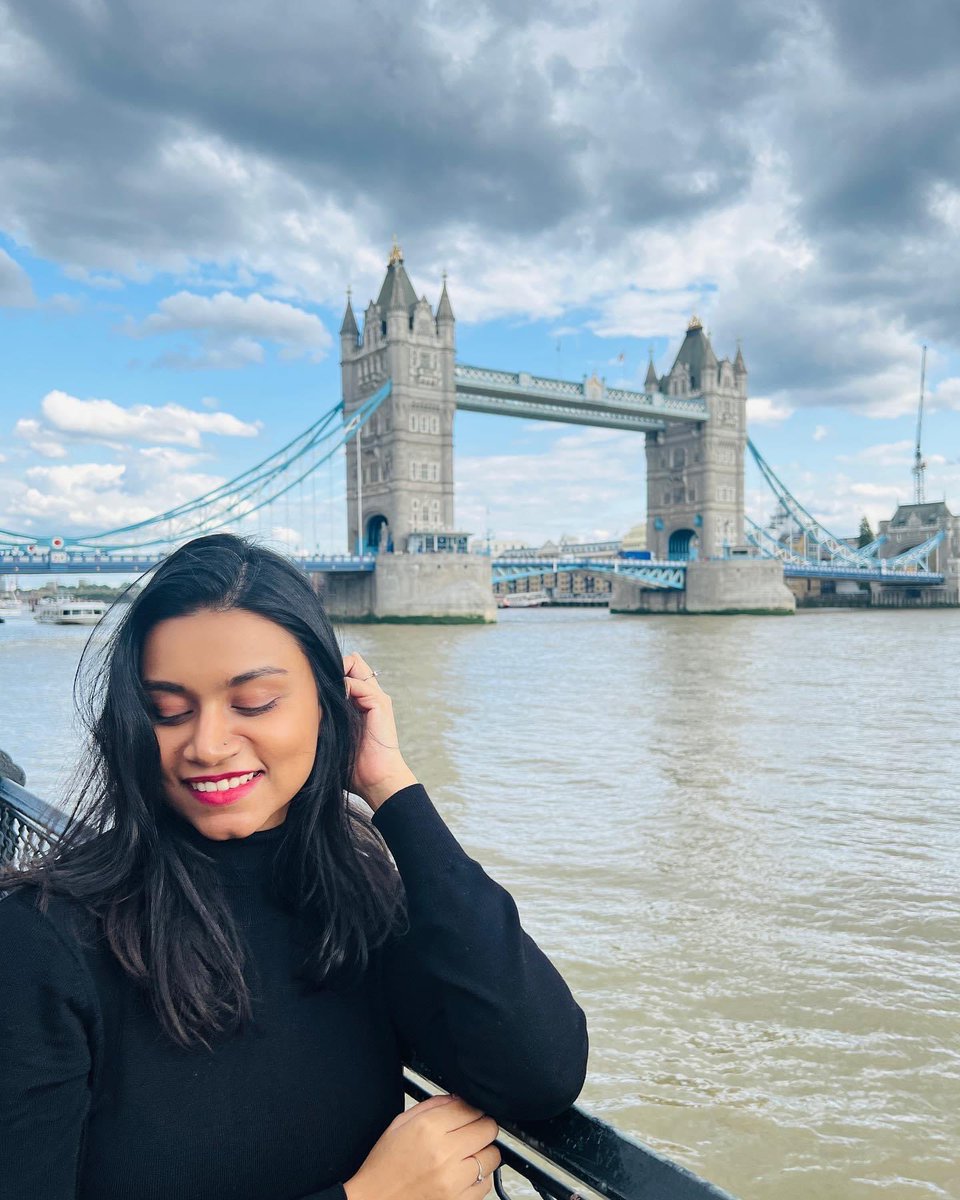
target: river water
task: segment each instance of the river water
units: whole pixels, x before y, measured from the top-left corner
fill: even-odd
[[[950,611],[819,612],[788,618],[611,617],[604,609],[504,611],[497,627],[345,627],[342,641],[374,664],[395,701],[405,752],[463,844],[518,900],[525,925],[561,968],[588,1014],[593,1049],[582,1105],[746,1200],[865,1200],[960,1197],[960,816],[958,785],[960,615]],[[88,630],[42,626],[21,619],[0,626],[0,744],[27,770],[29,787],[55,801],[78,743],[72,727],[71,679]]]

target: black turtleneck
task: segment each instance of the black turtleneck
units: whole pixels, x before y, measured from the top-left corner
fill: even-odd
[[[247,978],[254,996],[252,1027],[216,1044],[213,1052],[182,1050],[164,1037],[145,1000],[101,941],[85,946],[76,938],[77,907],[56,899],[44,915],[35,908],[32,890],[23,888],[0,902],[0,1195],[6,1200],[344,1200],[342,1185],[355,1171],[403,1104],[401,1060],[413,1053],[447,1089],[499,1118],[534,1119],[552,1115],[573,1103],[582,1085],[587,1049],[584,1017],[556,970],[521,928],[512,898],[463,852],[420,786],[411,786],[389,799],[373,817],[397,864],[407,896],[410,930],[375,955],[362,981],[349,990],[314,989],[296,978],[297,942],[293,919],[270,897],[269,874],[282,826],[230,841],[211,841],[190,826],[187,833],[216,861],[249,952]]]

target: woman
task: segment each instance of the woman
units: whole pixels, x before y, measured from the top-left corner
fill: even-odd
[[[91,717],[91,755],[71,827],[47,860],[0,880],[11,892],[0,904],[0,1194],[9,1200],[442,1200],[487,1196],[498,1160],[495,1118],[544,1119],[570,1106],[583,1084],[587,1045],[584,1018],[559,975],[520,927],[514,903],[459,847],[402,757],[388,695],[360,656],[341,657],[332,628],[306,577],[282,557],[230,535],[216,534],[193,541],[170,556],[130,605],[107,646]],[[403,1111],[401,1061],[412,1057],[449,1092]],[[368,802],[372,820],[347,801],[348,790]]]

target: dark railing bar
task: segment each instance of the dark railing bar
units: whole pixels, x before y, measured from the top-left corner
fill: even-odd
[[[536,1162],[526,1156],[526,1150],[522,1141],[512,1133],[506,1125],[501,1124],[501,1136],[495,1141],[501,1153],[503,1163],[527,1179],[544,1200],[593,1200],[593,1196],[602,1195],[591,1190],[591,1196],[586,1195],[579,1180],[572,1176],[568,1179],[549,1169],[556,1164]],[[413,1099],[419,1101],[441,1093],[441,1089],[420,1072],[408,1067],[404,1071],[404,1085],[406,1093]],[[494,1174],[494,1187],[500,1200],[511,1200],[504,1190],[499,1169]]]

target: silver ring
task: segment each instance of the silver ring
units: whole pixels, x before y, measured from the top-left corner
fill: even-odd
[[[478,1166],[478,1174],[474,1184],[478,1184],[484,1181],[485,1177],[483,1171],[482,1165],[479,1159],[476,1155],[471,1155]]]
[[[362,683],[369,680],[373,678],[377,678],[379,673],[375,669],[370,675],[361,678]]]

